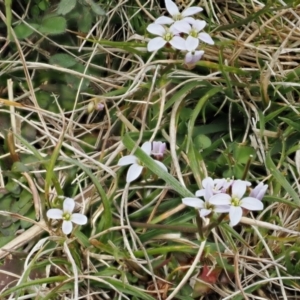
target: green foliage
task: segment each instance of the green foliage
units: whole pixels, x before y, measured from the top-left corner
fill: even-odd
[[[61,0],[58,6],[57,10],[57,14],[65,15],[71,11],[73,10],[76,5],[77,0]]]
[[[39,31],[44,34],[49,35],[61,34],[65,32],[67,27],[67,23],[65,18],[58,16],[50,16],[43,19],[42,22],[39,27]]]

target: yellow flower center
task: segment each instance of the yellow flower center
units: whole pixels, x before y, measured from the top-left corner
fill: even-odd
[[[171,40],[172,40],[173,36],[173,34],[169,32],[167,32],[164,36],[164,40],[168,42]]]
[[[232,206],[236,206],[236,207],[240,206],[240,199],[236,197],[233,197],[231,200],[231,204]]]
[[[71,220],[71,214],[69,213],[64,213],[62,217],[64,219],[62,220],[69,221]]]
[[[192,29],[189,33],[189,35],[195,38],[199,37],[198,36],[198,32],[194,29]]]

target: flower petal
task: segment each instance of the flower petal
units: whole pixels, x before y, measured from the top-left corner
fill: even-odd
[[[241,200],[240,205],[242,207],[252,211],[261,210],[263,209],[263,205],[262,201],[259,200],[255,198],[251,197],[246,197]]]
[[[185,18],[181,20],[184,21],[191,25],[196,21],[193,17],[183,17]]]
[[[199,20],[195,20],[192,25],[193,29],[194,29],[198,32],[201,32],[199,31],[203,30],[207,23],[205,22],[207,21]]]
[[[74,213],[73,215],[72,213],[71,220],[72,222],[79,225],[85,225],[87,222],[87,217],[85,215],[78,213]]]
[[[184,204],[191,207],[197,208],[197,209],[205,207],[204,206],[204,201],[198,198],[195,198],[187,197],[182,199],[183,204]]]
[[[126,156],[125,156],[119,159],[118,164],[118,166],[125,166],[131,164],[137,163],[138,162],[138,158],[137,160],[136,156],[132,155],[128,155]]]
[[[179,14],[179,10],[177,6],[173,1],[169,0],[165,0],[165,5],[167,10],[171,16],[177,15]]]
[[[215,194],[214,196],[210,198],[209,203],[213,204],[214,205],[230,205],[231,203],[231,198],[228,194],[220,193],[219,194]]]
[[[167,42],[161,37],[157,37],[153,39],[152,39],[148,42],[147,49],[150,52],[156,51],[163,47],[164,47]]]
[[[233,227],[234,226],[238,224],[241,219],[242,215],[242,208],[240,207],[235,206],[231,206],[230,209],[229,213],[230,223],[229,225]]]
[[[241,199],[245,193],[246,189],[246,183],[244,181],[240,180],[236,180],[233,182],[232,189],[232,198],[236,198]]]
[[[212,198],[213,194],[212,186],[208,184],[205,189],[205,197],[204,195],[205,201],[210,202],[208,201]]]
[[[175,36],[168,42],[176,49],[181,50],[185,50],[186,48],[185,44],[185,40],[181,37],[177,36]]]
[[[209,209],[204,208],[200,210],[199,213],[200,217],[205,217],[211,213],[212,211],[213,210]]]
[[[126,182],[129,183],[133,181],[138,178],[141,175],[143,168],[144,167],[137,164],[133,164],[129,167],[126,178]]]
[[[60,209],[52,208],[54,209],[49,209],[46,214],[47,214],[47,217],[51,219],[62,219],[63,213],[64,212]]]
[[[156,24],[165,25],[169,25],[175,22],[174,21],[172,18],[164,16],[160,16],[162,17],[157,18],[154,23]]]
[[[195,51],[199,44],[199,39],[197,38],[191,37],[193,36],[188,36],[186,40],[186,45],[185,43],[186,49],[186,50],[191,51]]]
[[[153,34],[154,35],[156,35],[163,36],[166,32],[165,28],[162,25],[158,24],[152,23],[147,26],[147,31]]]
[[[195,63],[199,61],[202,57],[204,53],[204,51],[202,50],[198,50],[200,51],[195,51],[193,57],[193,63]]]
[[[186,52],[185,59],[186,60],[184,60],[186,64],[193,64],[193,60],[194,56],[192,53],[193,52],[188,52],[187,54]]]
[[[259,200],[263,200],[262,199],[264,196],[268,187],[268,185],[266,185],[261,182],[251,191],[249,196],[252,197],[253,197]]]
[[[208,44],[213,45],[214,45],[214,42],[210,36],[210,35],[204,32],[202,32],[198,34],[198,38],[202,41]]]
[[[180,21],[176,21],[170,28],[170,31],[175,33],[180,32],[184,33],[189,34],[191,30],[192,29],[190,24],[185,21],[181,20]],[[174,29],[178,30],[176,31],[178,32],[174,32]]]
[[[66,198],[63,203],[63,212],[66,213],[66,212],[71,214],[73,211],[75,207],[75,203],[74,199],[70,198]]]
[[[164,171],[168,172],[168,170],[166,166],[161,162],[157,160],[154,160],[155,163],[161,167]]]
[[[182,16],[185,17],[193,15],[198,13],[204,10],[200,7],[189,7],[187,8],[182,12]]]
[[[195,194],[197,197],[203,197],[205,194],[205,189],[200,189],[202,190],[197,190]]]
[[[214,211],[217,213],[224,213],[229,212],[230,208],[230,206],[228,205],[217,205],[219,206],[215,206]]]
[[[150,141],[143,143],[143,146],[142,144],[141,148],[146,154],[150,155],[151,153],[152,146]]]
[[[62,229],[63,233],[67,235],[71,233],[73,228],[73,225],[71,221],[68,221],[64,220],[62,224]]]
[[[214,182],[212,178],[211,177],[207,177],[202,180],[202,184],[203,188],[206,188],[207,184],[208,185],[214,186]]]

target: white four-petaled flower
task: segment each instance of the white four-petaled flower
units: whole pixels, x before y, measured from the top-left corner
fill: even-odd
[[[64,202],[63,203],[63,209],[52,208],[47,211],[47,217],[51,219],[54,219],[63,220],[62,225],[62,229],[63,233],[67,235],[71,233],[73,228],[73,223],[80,225],[85,225],[87,222],[87,218],[85,215],[78,213],[72,213],[75,207],[75,201],[71,198],[65,198]]]
[[[152,39],[148,42],[147,49],[150,53],[151,52],[158,50],[163,47],[168,43],[176,49],[181,50],[185,50],[185,40],[177,34],[179,34],[178,30],[172,25],[169,29],[159,24],[155,24],[153,23],[149,25],[148,24],[147,30],[154,35],[158,35],[159,36]]]
[[[193,207],[199,210],[200,217],[205,217],[209,215],[210,213],[215,212],[219,213],[228,212],[229,206],[223,205],[216,206],[211,204],[210,200],[213,196],[212,186],[209,183],[204,190],[199,190],[196,194],[196,196],[203,197],[204,197],[204,201],[198,198],[188,197],[182,199],[182,201],[185,205]]]
[[[138,178],[141,174],[143,170],[144,166],[140,160],[134,155],[128,155],[123,157],[118,161],[118,165],[121,166],[131,165],[128,170],[126,178],[126,182],[129,183],[133,181]],[[145,142],[141,147],[141,148],[146,154],[150,156],[152,148],[151,143],[152,142]],[[159,161],[158,160],[154,160],[161,168],[167,172],[167,169],[165,165]]]
[[[228,205],[230,209],[228,209],[230,221],[230,226],[234,226],[239,223],[243,213],[243,208],[252,211],[263,210],[263,204],[260,200],[256,198],[251,196],[243,198],[246,191],[246,189],[249,183],[241,180],[235,180],[232,185],[231,190],[232,188],[231,195],[223,193],[216,194],[210,199],[210,203],[217,206],[220,205]]]
[[[181,14],[178,7],[173,1],[169,0],[165,0],[165,5],[167,10],[172,17],[172,18],[164,16],[158,18],[155,22],[156,24],[167,25],[173,24],[175,22],[180,21],[184,21],[188,23],[193,21],[195,19],[189,16],[191,16],[196,14],[202,11],[203,9],[199,7],[190,7],[186,8]]]

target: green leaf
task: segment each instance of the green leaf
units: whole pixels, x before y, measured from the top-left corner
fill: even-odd
[[[61,34],[65,32],[66,31],[67,23],[65,18],[64,17],[54,16],[56,17],[51,17],[44,19],[43,19],[42,23],[39,28],[40,32],[44,34],[53,34],[53,35],[57,34]]]
[[[69,68],[73,66],[77,63],[74,57],[73,57],[68,54],[62,53],[58,53],[60,54],[56,54],[51,57],[50,56],[49,63],[53,65],[58,65],[62,67]]]
[[[24,164],[21,162],[15,162],[12,167],[11,171],[15,173],[18,173],[29,172],[29,168]]]
[[[253,156],[253,158],[256,154],[256,152],[254,148],[240,144],[236,143],[234,143],[233,153],[236,161],[241,164],[246,164],[249,160],[250,156]]]
[[[93,18],[90,13],[88,8],[86,7],[82,7],[82,13],[80,16],[80,17],[77,22],[78,26],[78,28],[81,32],[86,33],[91,29]]]
[[[95,3],[91,0],[90,3],[91,8],[95,14],[102,16],[105,15],[105,11],[97,4]]]
[[[201,134],[197,136],[194,139],[195,146],[199,149],[205,149],[211,146],[212,143],[210,138],[205,135]]]
[[[34,30],[25,24],[18,24],[14,29],[16,35],[18,39],[23,39],[27,38],[32,34],[34,33]],[[40,26],[37,24],[31,23],[33,24],[28,24],[31,26],[36,29]]]
[[[190,142],[191,143],[192,136],[195,125],[195,121],[196,121],[199,114],[205,104],[208,100],[209,98],[222,91],[224,89],[220,87],[216,87],[214,88],[213,88],[209,91],[201,98],[200,99],[197,104],[193,111],[192,116],[191,114],[190,120],[188,126],[188,147]]]
[[[296,192],[286,179],[279,171],[276,167],[274,163],[271,158],[270,153],[267,153],[266,158],[266,164],[268,168],[270,173],[275,179],[286,191],[293,199],[295,203],[299,206],[300,206],[300,200],[298,195]]]
[[[65,15],[71,11],[72,10],[73,10],[76,5],[76,0],[60,0],[62,1],[58,4],[57,13],[58,14]]]

